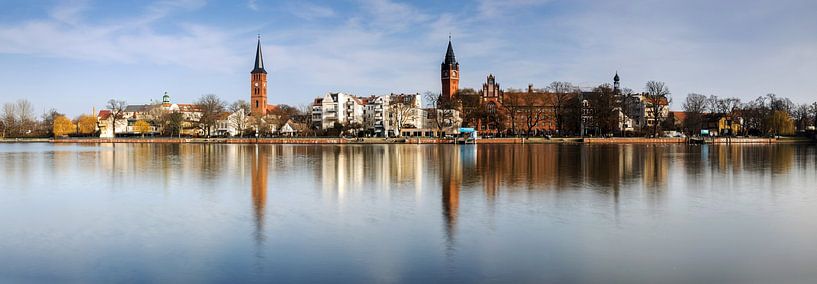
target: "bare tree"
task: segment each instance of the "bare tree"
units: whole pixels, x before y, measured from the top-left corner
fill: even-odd
[[[508,90],[505,94],[503,105],[506,111],[507,118],[510,122],[511,127],[511,131],[515,134],[517,133],[517,125],[516,123],[520,116],[522,116],[525,108],[524,101],[524,93],[521,91],[512,91]]]
[[[107,106],[107,108],[111,111],[111,115],[113,119],[112,124],[112,133],[114,138],[116,135],[116,128],[117,122],[116,124],[117,119],[122,119],[123,114],[127,104],[124,100],[109,99]]]
[[[708,99],[703,95],[695,93],[690,93],[686,98],[683,104],[683,108],[686,113],[686,117],[684,122],[683,122],[688,134],[700,133],[701,125],[703,121],[703,113],[706,111],[708,103]]]
[[[426,92],[425,95],[425,100],[429,103],[428,114],[436,129],[438,134],[442,137],[442,130],[454,125],[454,111],[456,108],[454,100],[436,93]]]
[[[230,105],[229,110],[232,114],[230,117],[230,123],[234,125],[238,131],[240,137],[243,137],[244,131],[248,126],[248,118],[251,109],[249,103],[243,100],[238,100]]]
[[[471,126],[476,127],[479,122],[482,115],[481,112],[481,97],[478,92],[471,88],[463,88],[455,96],[453,103],[457,108],[460,113],[463,120],[463,126]]]
[[[561,133],[563,129],[568,105],[572,97],[576,96],[578,88],[571,83],[565,82],[553,81],[547,88],[548,91],[552,93],[552,102],[557,130]]]
[[[9,136],[13,136],[17,135],[17,119],[16,108],[15,104],[11,103],[5,103],[3,106],[3,111],[0,120],[2,120],[3,128],[3,137]]]
[[[56,109],[52,108],[42,114],[41,131],[49,136],[54,136],[53,129],[54,123],[57,117],[64,116],[61,112],[60,114]]]
[[[737,98],[720,98],[712,94],[707,100],[708,108],[710,112],[720,114],[724,114],[728,115],[733,113],[740,105],[740,100]]]
[[[782,111],[791,114],[794,107],[794,105],[790,99],[786,98],[779,98],[775,93],[770,93],[766,95],[766,100],[767,106],[772,112],[777,111]]]
[[[388,111],[393,118],[395,119],[396,123],[395,127],[398,134],[401,133],[402,128],[408,126],[410,122],[414,121],[417,117],[418,101],[417,102],[418,96],[413,94],[391,94],[389,97],[389,107]]]
[[[33,106],[29,101],[24,99],[19,99],[15,104],[15,112],[17,125],[18,135],[21,134],[29,135],[34,130],[36,122],[34,116]]]
[[[600,132],[599,134],[611,134],[618,130],[619,114],[618,110],[620,110],[619,101],[614,90],[610,84],[603,84],[593,89],[593,94],[588,99],[590,110],[590,115],[594,124]]]
[[[805,131],[808,126],[810,122],[810,108],[808,104],[800,104],[795,107],[793,111],[793,116],[796,128],[799,131]]]
[[[163,123],[162,131],[165,135],[172,136],[176,136],[176,135],[180,136],[183,129],[184,123],[184,115],[180,112],[174,111],[172,112],[168,112],[164,114],[162,119]]]
[[[213,94],[207,94],[198,99],[195,104],[201,113],[200,123],[207,137],[210,137],[212,128],[214,127],[220,115],[225,111],[226,107],[226,103],[217,96]]]
[[[290,119],[295,118],[301,115],[301,111],[298,108],[284,104],[281,104],[267,114],[276,117],[280,122],[284,123]]]
[[[651,128],[653,137],[658,137],[658,132],[663,121],[667,118],[664,114],[664,110],[668,110],[668,106],[671,100],[669,89],[664,82],[652,81],[646,82],[646,93],[647,107],[652,111],[653,121]]]
[[[538,95],[533,92],[525,92],[522,99],[525,107],[523,108],[522,112],[525,118],[526,128],[527,128],[526,135],[530,135],[533,131],[539,124],[541,122],[547,118],[547,112],[546,108],[547,104],[545,96]]]

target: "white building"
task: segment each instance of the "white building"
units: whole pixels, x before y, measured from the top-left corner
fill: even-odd
[[[328,129],[334,127],[335,123],[346,125],[353,123],[363,124],[364,114],[364,106],[361,100],[353,95],[342,93],[328,93],[322,98],[316,99],[312,107],[312,118],[313,124],[323,129]]]
[[[112,110],[101,110],[97,116],[100,132],[100,137],[105,138],[110,138],[114,137],[114,129],[116,135],[133,135],[137,134],[134,128],[135,123],[141,120],[151,123],[163,115],[167,113],[177,112],[182,114],[183,119],[182,128],[182,135],[200,135],[202,131],[199,126],[199,122],[202,114],[198,108],[192,104],[179,104],[171,103],[170,96],[165,93],[161,104],[157,103],[138,105],[129,105],[124,108],[118,117],[115,117],[115,112]],[[161,131],[161,125],[155,125],[151,124],[151,132],[156,132]],[[115,121],[115,127],[113,126]]]

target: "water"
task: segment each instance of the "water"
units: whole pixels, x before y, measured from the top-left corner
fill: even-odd
[[[808,145],[687,146],[683,145],[308,145],[158,145],[142,144],[94,145],[0,144],[0,282],[424,282],[693,283],[815,283],[817,276],[817,147]]]

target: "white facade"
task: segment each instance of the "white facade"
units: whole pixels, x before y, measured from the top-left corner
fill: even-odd
[[[328,129],[334,127],[335,123],[345,124],[358,123],[363,124],[364,112],[364,106],[358,98],[352,95],[343,93],[327,93],[320,101],[319,108],[316,99],[316,104],[313,104],[313,111],[312,115],[314,123],[318,124],[323,129]],[[320,120],[318,120],[316,114],[320,113]]]

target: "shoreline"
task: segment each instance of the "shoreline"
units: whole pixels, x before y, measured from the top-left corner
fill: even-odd
[[[128,143],[146,144],[457,144],[451,139],[427,138],[340,138],[315,137],[311,138],[173,138],[71,138],[61,139],[39,138],[22,138],[0,139],[0,143],[39,143],[72,144]],[[619,137],[607,138],[544,138],[536,137],[534,138],[485,138],[476,140],[475,144],[685,144],[689,142],[686,138],[623,138]],[[717,137],[706,141],[706,144],[814,144],[815,140],[800,138],[739,138]]]

